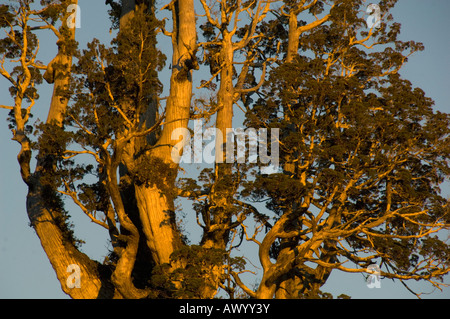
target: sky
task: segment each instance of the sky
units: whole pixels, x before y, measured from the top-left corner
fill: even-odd
[[[34,231],[29,225],[25,204],[27,189],[20,177],[18,164],[16,158],[20,146],[12,140],[6,119],[9,111],[0,109],[0,191],[0,298],[69,298],[63,291]],[[435,102],[435,109],[446,113],[450,113],[450,81],[448,77],[450,73],[449,53],[450,49],[450,20],[447,15],[450,10],[450,0],[399,0],[396,8],[392,11],[395,21],[402,24],[401,40],[413,40],[424,43],[425,51],[417,53],[410,58],[408,64],[400,71],[401,75],[410,80],[414,85],[423,89]],[[382,278],[380,288],[369,289],[362,275],[333,272],[322,290],[329,292],[336,296],[343,293],[355,298],[416,298],[399,283]],[[79,0],[81,11],[81,28],[77,29],[76,36],[81,48],[95,37],[108,44],[110,40],[109,28],[110,24],[104,0]],[[77,237],[87,242],[82,248],[83,252],[95,259],[102,261],[107,252],[106,230],[99,228],[73,206],[68,205],[67,209],[71,212]],[[43,33],[40,37],[40,60],[47,64],[54,56],[56,51],[55,38],[49,33]],[[45,119],[52,87],[45,83],[39,89],[40,99],[34,108],[35,118]],[[441,298],[450,299],[450,288],[445,288],[442,292],[424,283],[412,282],[410,288],[431,294],[422,295],[423,298]],[[11,100],[8,91],[9,83],[0,78],[0,103],[9,104]],[[162,50],[168,50],[166,56],[170,56],[170,41],[166,39],[160,43]],[[242,254],[255,254],[255,247],[247,246],[242,249]],[[450,194],[450,187],[444,187],[444,192]],[[0,4],[7,4],[11,1],[0,0]],[[445,282],[450,283],[448,275]],[[193,217],[187,213],[188,218]],[[195,232],[194,227],[190,232]]]

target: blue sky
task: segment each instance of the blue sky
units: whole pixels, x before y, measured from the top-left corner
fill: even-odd
[[[19,170],[16,158],[19,148],[16,142],[11,141],[11,133],[8,128],[6,119],[8,111],[0,109],[0,146],[3,151],[0,155],[0,298],[66,298],[34,231],[30,228],[25,206],[26,187],[20,178]],[[416,86],[421,88],[435,101],[436,109],[446,113],[450,112],[450,82],[448,77],[450,73],[449,53],[450,49],[450,20],[447,15],[450,11],[450,0],[400,0],[393,12],[395,21],[402,23],[402,32],[401,39],[423,42],[426,48],[424,52],[417,53],[409,59],[409,63],[399,72]],[[415,298],[399,282],[395,283],[387,279],[382,280],[380,289],[368,289],[361,275],[337,273],[332,274],[323,290],[330,292],[335,296],[344,293],[355,298]],[[95,37],[108,44],[111,37],[108,32],[110,23],[108,18],[104,0],[79,0],[81,11],[81,28],[77,30],[77,39],[83,47],[86,42]],[[105,231],[92,223],[72,206],[67,205],[75,223],[76,236],[88,242],[83,247],[83,252],[100,261],[105,257],[107,244]],[[39,90],[41,98],[34,108],[35,117],[45,119],[52,87],[44,83]],[[40,59],[47,64],[54,55],[56,48],[55,39],[47,33],[40,37],[41,45]],[[0,78],[0,94],[2,103],[7,104],[9,100],[8,83]],[[450,298],[450,287],[441,292],[436,289],[431,295],[423,295],[424,298]],[[432,293],[433,289],[430,285],[413,282],[410,287]],[[163,50],[170,50],[170,41],[166,39],[162,44]],[[252,251],[242,251],[243,254],[254,253],[254,249],[246,248]],[[10,1],[0,0],[0,4],[6,4]],[[444,190],[448,195],[450,191],[447,186]],[[450,283],[450,277],[445,281]]]

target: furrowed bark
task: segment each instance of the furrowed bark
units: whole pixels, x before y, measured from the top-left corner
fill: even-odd
[[[100,275],[101,265],[91,259],[86,255],[82,253],[69,241],[65,237],[60,225],[56,220],[61,218],[61,213],[54,208],[46,208],[46,199],[41,195],[44,191],[38,177],[29,190],[27,196],[26,206],[31,225],[34,228],[42,246],[56,274],[57,278],[60,282],[62,290],[71,297],[77,299],[111,298],[114,293],[114,289],[111,289],[106,280],[102,280]],[[71,265],[77,265],[80,269],[80,288],[68,286],[71,281],[69,277],[72,273],[68,268]]]

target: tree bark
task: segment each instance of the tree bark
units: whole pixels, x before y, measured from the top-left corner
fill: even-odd
[[[76,299],[111,298],[115,290],[108,285],[107,280],[102,280],[99,272],[101,265],[94,261],[84,254],[79,251],[74,245],[65,238],[64,234],[56,220],[61,218],[61,213],[55,209],[46,207],[46,199],[42,197],[43,189],[38,178],[30,188],[27,197],[27,210],[30,221],[51,264],[61,285],[62,290],[71,297]],[[77,265],[80,269],[80,288],[75,287],[73,288],[67,285],[71,272],[67,270],[69,265]]]
[[[206,229],[202,241],[202,247],[209,248],[225,249],[228,241],[229,226],[231,222],[231,217],[227,209],[230,205],[230,193],[233,193],[232,189],[232,185],[224,185],[222,179],[227,178],[231,175],[231,168],[229,163],[226,163],[227,135],[227,130],[232,128],[234,88],[232,80],[233,74],[233,57],[234,53],[232,40],[230,32],[224,31],[223,34],[222,48],[220,54],[220,60],[222,64],[222,69],[220,73],[220,87],[218,93],[218,104],[219,108],[216,119],[216,140],[215,144],[216,154],[216,160],[215,171],[216,179],[214,189],[211,193],[214,209],[212,216],[211,226],[217,226]]]
[[[287,55],[285,61],[285,62],[289,63],[293,61],[294,57],[298,54],[300,33],[299,31],[297,17],[297,13],[292,10],[289,15],[289,20],[288,41]]]

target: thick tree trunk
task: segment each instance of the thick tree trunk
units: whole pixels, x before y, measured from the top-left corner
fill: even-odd
[[[52,266],[61,285],[62,290],[74,299],[111,298],[115,290],[109,285],[100,279],[101,265],[94,261],[84,254],[79,251],[71,242],[67,240],[58,220],[62,220],[61,212],[54,208],[50,207],[46,207],[47,200],[41,195],[44,191],[40,183],[38,178],[30,188],[27,197],[27,210],[30,221]],[[70,277],[73,273],[68,267],[75,264],[80,270],[80,286],[71,286],[72,280]]]
[[[136,199],[142,224],[143,231],[146,237],[147,244],[152,253],[154,261],[158,264],[170,263],[170,257],[173,252],[181,247],[181,237],[177,230],[174,221],[173,200],[165,194],[156,186],[152,187],[144,186],[136,186],[135,190]]]
[[[259,299],[273,299],[276,289],[276,285],[274,284],[268,285],[264,284],[264,281],[263,281],[260,286],[257,292],[256,293],[256,297]]]
[[[220,86],[218,94],[218,101],[219,109],[217,113],[216,124],[216,129],[222,133],[223,139],[222,141],[216,138],[216,150],[219,149],[219,157],[215,160],[220,163],[226,163],[225,154],[227,138],[227,130],[232,128],[234,93],[234,88],[232,80],[233,78],[233,57],[234,53],[233,49],[233,45],[230,33],[225,31],[222,43],[223,46],[221,51],[220,58],[223,67],[220,73]]]
[[[198,65],[195,57],[196,45],[196,33],[195,16],[193,0],[176,0],[169,5],[173,13],[174,27],[172,33],[173,54],[172,61],[172,72],[170,84],[170,94],[166,102],[166,115],[162,132],[158,142],[146,156],[150,166],[151,160],[158,159],[163,166],[167,168],[167,172],[154,172],[157,174],[172,175],[172,177],[157,178],[155,182],[150,185],[136,185],[136,199],[145,236],[154,259],[158,264],[169,263],[171,254],[182,246],[181,235],[177,229],[175,222],[173,196],[167,193],[174,189],[174,176],[178,166],[172,161],[172,146],[178,143],[180,139],[172,140],[172,132],[179,128],[187,128],[189,118],[192,93],[192,69],[196,69]]]

